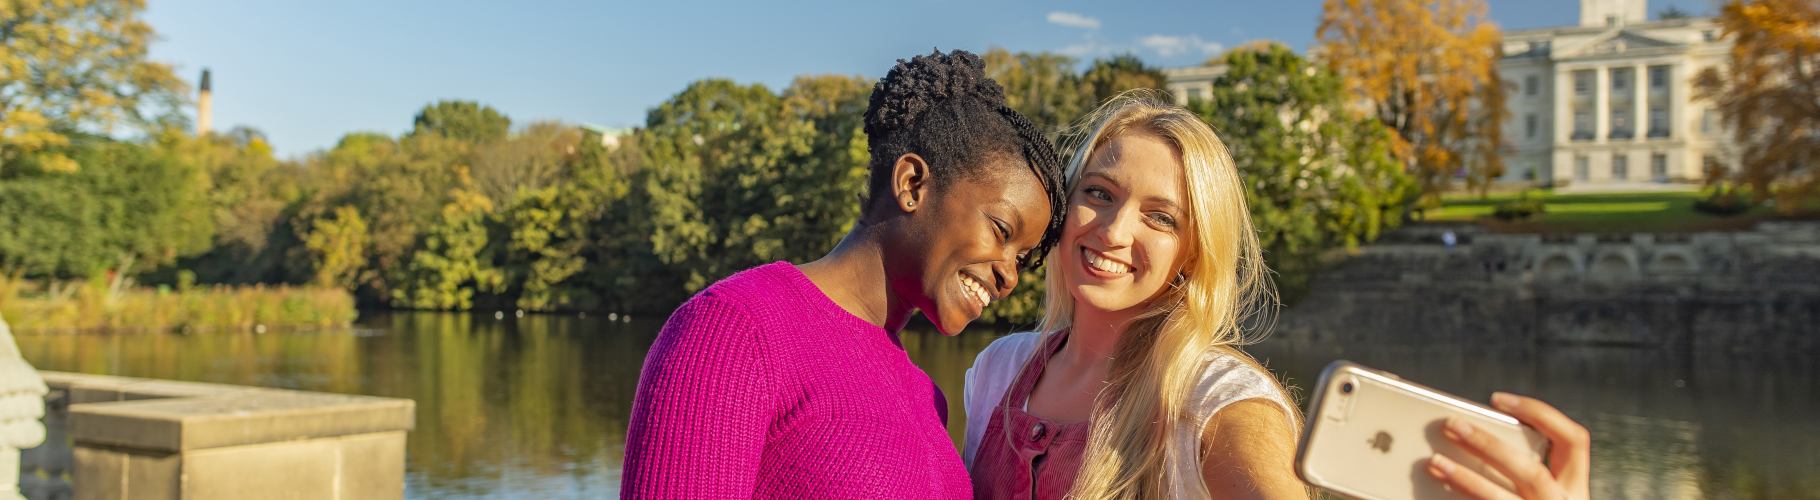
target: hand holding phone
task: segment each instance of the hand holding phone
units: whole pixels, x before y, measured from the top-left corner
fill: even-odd
[[[1433,477],[1468,497],[1486,500],[1517,498],[1536,500],[1589,500],[1590,436],[1587,430],[1550,405],[1539,400],[1500,392],[1492,395],[1493,406],[1543,434],[1551,441],[1548,464],[1523,459],[1515,455],[1508,443],[1478,431],[1476,426],[1457,427],[1451,424],[1444,435],[1451,441],[1477,456],[1509,478],[1515,478],[1509,488],[1493,483],[1482,476],[1440,456],[1431,459],[1428,472]]]
[[[1321,376],[1297,455],[1296,470],[1305,482],[1351,498],[1377,500],[1477,498],[1586,499],[1589,448],[1584,429],[1551,407],[1536,400],[1505,395],[1493,399],[1511,415],[1350,362],[1336,360]],[[1541,457],[1549,455],[1556,469],[1543,468]]]

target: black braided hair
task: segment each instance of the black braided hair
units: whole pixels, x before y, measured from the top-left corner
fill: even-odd
[[[1020,159],[1044,187],[1051,204],[1051,217],[1040,243],[1020,264],[1026,268],[1038,267],[1059,238],[1065,212],[1066,196],[1060,157],[1037,125],[1007,106],[1003,88],[985,74],[985,62],[976,55],[959,49],[946,54],[938,52],[901,61],[874,86],[865,115],[865,126],[871,158],[866,211],[882,196],[890,196],[891,177],[896,160],[906,154],[917,154],[930,165],[933,187],[939,189],[952,180],[981,175],[992,165],[1007,165],[1005,159]]]

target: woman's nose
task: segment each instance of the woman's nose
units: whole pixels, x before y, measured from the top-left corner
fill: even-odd
[[[1118,209],[1112,213],[1100,230],[1100,238],[1110,247],[1116,248],[1129,246],[1132,242],[1134,225],[1140,215],[1135,209],[1128,210]]]

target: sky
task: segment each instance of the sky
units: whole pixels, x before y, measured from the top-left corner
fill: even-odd
[[[629,128],[643,124],[646,112],[697,79],[719,77],[781,89],[798,75],[837,73],[881,77],[898,59],[942,49],[1066,52],[1084,60],[1132,52],[1151,64],[1166,67],[1197,65],[1227,48],[1252,40],[1274,39],[1303,51],[1313,42],[1321,4],[1319,0],[1212,0],[1160,2],[945,0],[758,2],[718,1],[575,2],[543,1],[312,0],[308,2],[149,0],[145,17],[159,36],[150,58],[174,65],[179,76],[194,84],[203,68],[211,69],[216,129],[246,125],[263,131],[282,157],[296,157],[333,146],[347,132],[407,132],[418,109],[444,98],[479,101],[512,117],[515,127],[543,119]],[[1576,24],[1579,0],[1488,0],[1491,19],[1507,30]],[[1708,0],[1657,0],[1650,2],[1651,15],[1670,4],[1699,16],[1714,12]]]

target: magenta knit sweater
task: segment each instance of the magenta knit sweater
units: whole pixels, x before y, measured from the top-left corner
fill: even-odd
[[[685,303],[669,319],[646,357],[628,429],[621,498],[970,498],[971,488],[966,470],[944,427],[947,403],[928,375],[912,363],[894,333],[845,312],[790,263],[781,262],[750,269],[714,284]]]

